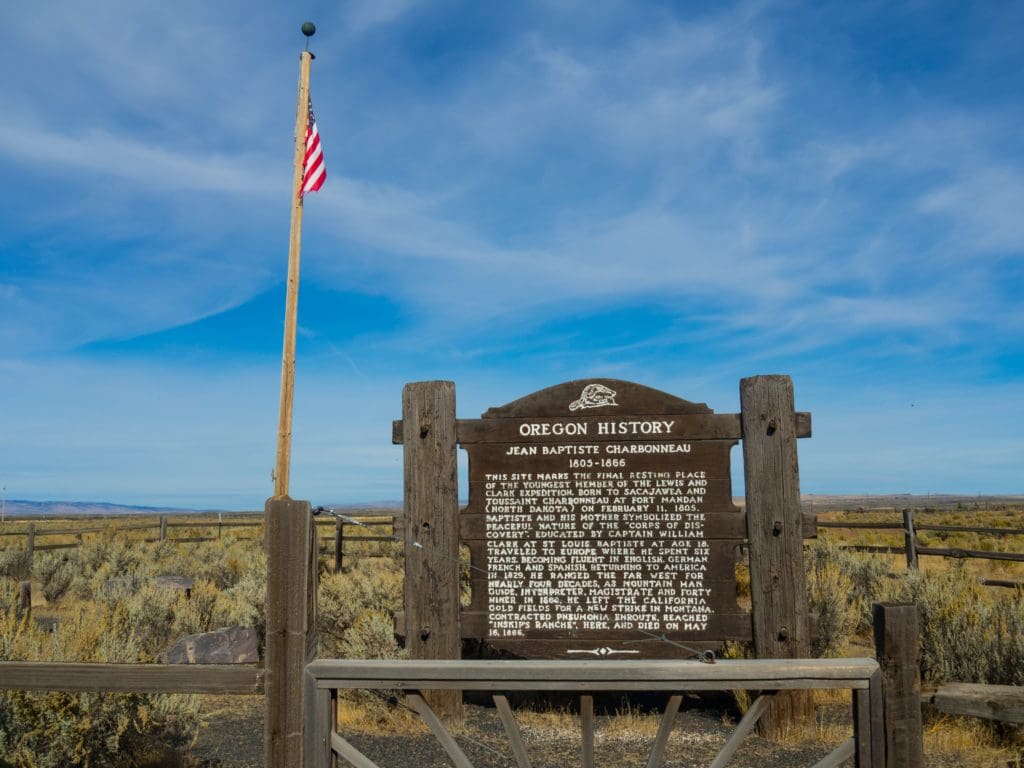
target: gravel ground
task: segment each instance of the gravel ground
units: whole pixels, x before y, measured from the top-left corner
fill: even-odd
[[[707,767],[732,729],[706,711],[683,710],[679,714],[665,754],[665,768]],[[350,742],[384,768],[449,768],[452,764],[433,737],[383,737],[361,734],[350,737]],[[500,722],[492,709],[470,705],[467,709],[467,725],[457,739],[475,768],[514,768],[515,764]],[[594,765],[619,768],[642,768],[647,765],[654,734],[642,736],[602,733],[610,718],[599,715],[596,719]],[[757,768],[791,768],[795,766],[810,766],[830,751],[827,747],[816,745],[774,747],[758,737],[749,737],[730,765]],[[527,726],[522,732],[532,766],[536,768],[564,768],[581,764],[579,735],[562,729],[545,732]]]
[[[187,768],[263,768],[263,700],[257,696],[207,697],[207,721],[186,761]],[[738,715],[729,696],[697,698],[685,697],[665,753],[665,768],[692,768],[708,766],[732,731]],[[343,736],[382,768],[448,768],[453,765],[432,735],[425,731],[416,735],[378,732],[343,732]],[[621,701],[596,700],[595,765],[601,768],[645,768],[652,747],[657,721],[625,735],[609,715]],[[574,768],[581,764],[578,720],[564,715],[547,720],[536,717],[521,719],[521,729],[533,768]],[[467,703],[465,723],[454,735],[475,768],[516,768],[502,725],[493,707]],[[778,745],[751,734],[731,761],[730,768],[798,768],[812,766],[843,740],[841,735],[829,744],[812,741]],[[843,705],[819,706],[819,715],[836,725],[836,734],[849,728],[849,708]],[[926,768],[976,768],[979,764],[951,754],[926,756]],[[659,701],[639,701],[639,707],[660,705]],[[542,730],[535,722],[552,724]],[[636,712],[637,700],[629,702]]]
[[[189,756],[192,760],[192,764],[200,768],[263,768],[263,698],[256,696],[210,696],[204,701],[207,724],[202,730]]]
[[[193,765],[203,768],[262,768],[262,701],[248,697],[218,699],[211,711],[210,725],[202,731],[191,753]],[[678,716],[666,752],[665,768],[688,768],[709,765],[731,732],[736,714],[720,701],[704,702],[687,698]],[[349,732],[342,735],[382,768],[448,768],[453,764],[430,733],[411,735]],[[454,735],[475,768],[516,768],[503,728],[493,707],[470,704],[466,706],[466,724]],[[729,766],[739,768],[793,768],[812,765],[838,745],[807,742],[790,745],[771,744],[756,735],[749,735]],[[533,768],[567,768],[580,765],[580,743],[578,731],[565,725],[573,722],[561,716],[553,729],[542,730],[528,725],[521,728]],[[602,714],[599,700],[595,739],[595,765],[607,768],[644,768],[653,742],[653,731],[640,735],[618,733],[619,729],[609,729],[610,717]],[[957,761],[928,760],[929,768],[953,768],[964,764]],[[836,717],[844,716],[837,708]]]

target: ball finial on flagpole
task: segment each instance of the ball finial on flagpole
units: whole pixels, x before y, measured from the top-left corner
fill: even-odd
[[[316,30],[316,26],[311,22],[307,21],[302,24],[301,29],[302,33],[307,37],[311,37],[315,34]]]

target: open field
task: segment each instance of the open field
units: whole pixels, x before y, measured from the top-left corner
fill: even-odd
[[[257,516],[166,516],[133,516],[111,520],[72,518],[6,521],[0,534],[0,606],[14,606],[17,582],[28,577],[33,585],[31,619],[9,608],[0,627],[0,659],[160,662],[176,638],[232,625],[261,629],[264,582],[261,523]],[[975,558],[954,559],[922,555],[918,573],[908,571],[904,554],[856,553],[844,546],[903,547],[903,532],[897,528],[823,528],[807,546],[808,589],[819,616],[819,652],[829,655],[870,655],[872,651],[865,613],[873,600],[916,599],[922,609],[925,686],[953,679],[1023,683],[1024,664],[1022,591],[982,585],[982,579],[1024,580],[1024,562]],[[97,750],[93,765],[119,764],[99,747],[113,742],[141,765],[259,766],[262,720],[258,697],[25,695],[0,693],[0,753],[6,754],[16,738],[23,747],[45,751],[44,735],[62,749]],[[401,656],[392,631],[393,615],[401,606],[401,547],[390,539],[390,509],[385,514],[344,527],[343,571],[334,573],[337,525],[331,517],[321,523],[320,655],[362,658]],[[928,714],[925,751],[930,766],[1006,766],[1021,758],[1017,732],[979,721]],[[927,525],[997,529],[1024,529],[1024,508],[992,504],[993,508],[919,511],[914,514],[921,546],[998,553],[1024,552],[1024,536],[927,529]],[[431,765],[432,736],[412,734],[409,714],[362,695],[348,700],[341,717],[355,737],[386,752],[405,754],[417,768]],[[599,753],[621,765],[642,764],[658,718],[640,705],[615,705],[597,721]],[[772,759],[770,746],[753,738],[735,764],[790,766],[799,757],[822,755],[848,731],[848,702],[822,694],[817,729],[810,740],[795,740]],[[684,709],[670,742],[687,755],[711,754],[741,711],[745,698],[693,699]],[[578,744],[578,720],[562,707],[523,716],[524,729],[538,752],[538,764],[563,764]],[[479,752],[481,765],[501,764],[492,752],[499,747],[493,709],[476,706],[459,737]],[[897,509],[835,510],[820,514],[820,522],[891,524],[902,519]],[[84,725],[74,733],[63,732],[42,713],[51,709]],[[22,553],[33,523],[35,551],[29,564]],[[170,576],[193,581],[188,593],[164,578]],[[33,765],[27,759],[6,757],[10,765]],[[400,740],[382,741],[383,733],[405,734]]]

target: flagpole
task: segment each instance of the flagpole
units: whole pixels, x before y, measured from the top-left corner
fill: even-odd
[[[274,498],[288,498],[289,482],[294,384],[298,294],[303,200],[301,192],[303,182],[309,102],[310,63],[313,57],[307,49],[300,54],[300,67],[295,134],[294,174],[284,332],[281,386],[276,462],[274,472]]]

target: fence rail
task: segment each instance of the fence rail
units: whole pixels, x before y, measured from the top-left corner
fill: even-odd
[[[262,668],[243,665],[178,665],[156,664],[20,662],[0,662],[0,689],[31,691],[175,693],[244,694],[263,694],[264,672]]]

